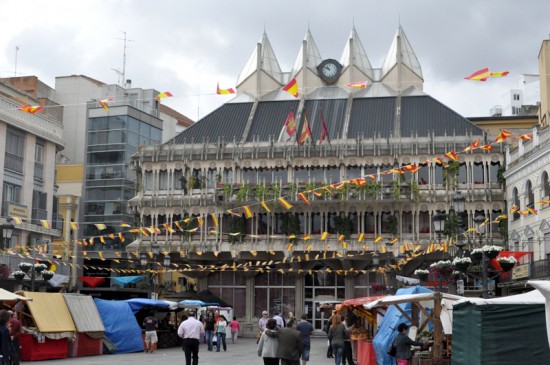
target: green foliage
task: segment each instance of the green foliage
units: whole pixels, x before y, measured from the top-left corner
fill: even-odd
[[[394,200],[399,200],[401,194],[400,183],[399,179],[394,178],[392,181],[392,196]]]
[[[223,187],[224,195],[224,199],[227,203],[230,200],[232,191],[232,186],[229,184],[224,184]]]
[[[259,201],[265,200],[268,190],[265,184],[259,184],[255,187],[254,191],[256,198]]]
[[[504,174],[506,170],[506,166],[501,166],[498,168],[497,175],[497,180],[498,184],[504,184],[505,181]]]
[[[353,221],[347,216],[335,216],[334,219],[335,228],[339,235],[344,235],[346,239],[349,239],[353,230]]]
[[[499,220],[498,227],[499,232],[503,239],[505,245],[506,244],[508,243],[508,222],[507,218],[505,219],[503,219]]]
[[[443,177],[443,181],[444,181],[447,189],[452,190],[456,189],[458,186],[458,175],[460,167],[460,162],[456,161],[453,161],[449,162],[448,167],[443,169],[442,173]]]
[[[410,179],[408,183],[411,189],[412,197],[413,201],[417,204],[419,203],[419,189],[417,181],[413,179]]]
[[[297,190],[298,188],[296,183],[289,183],[288,186],[289,190],[289,194],[291,195],[295,195],[297,192]]]
[[[270,198],[273,199],[280,197],[281,188],[279,184],[277,183],[273,184],[272,183],[270,190],[269,189]]]
[[[241,216],[242,217],[231,216],[229,222],[229,232],[232,233],[241,233],[238,236],[228,235],[228,242],[231,243],[241,242],[242,238],[246,231],[246,225],[245,218]]]
[[[450,214],[446,215],[446,218],[444,228],[444,235],[449,236],[453,236],[458,234],[458,216],[455,212],[455,214]]]
[[[390,232],[393,236],[396,236],[398,232],[398,222],[397,217],[393,216],[395,215],[390,215],[388,219],[388,225]]]
[[[375,200],[378,196],[382,188],[382,186],[381,182],[377,181],[372,181],[367,183],[361,187],[362,189],[367,195],[369,197],[373,200]]]
[[[246,184],[242,184],[237,191],[236,195],[238,203],[239,202],[243,202],[247,201],[249,192],[250,192],[250,185],[245,183]]]

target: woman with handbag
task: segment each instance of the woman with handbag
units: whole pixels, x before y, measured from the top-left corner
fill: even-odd
[[[398,334],[394,342],[396,349],[396,353],[397,365],[409,365],[412,356],[410,348],[412,346],[424,346],[421,342],[414,341],[410,339],[407,335],[409,328],[408,324],[402,323],[398,327]]]

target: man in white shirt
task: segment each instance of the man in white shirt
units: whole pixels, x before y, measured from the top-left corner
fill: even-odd
[[[178,329],[178,334],[183,340],[183,349],[185,353],[186,361],[186,365],[198,365],[199,339],[203,337],[205,333],[204,329],[203,324],[199,321],[193,316],[188,316],[188,319],[184,320],[180,325]],[[190,360],[193,359],[193,362]]]
[[[279,328],[285,328],[285,324],[284,320],[281,315],[281,313],[277,313],[274,317],[273,315],[273,319],[275,319]]]

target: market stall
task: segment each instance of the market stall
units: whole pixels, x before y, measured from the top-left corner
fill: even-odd
[[[129,305],[126,301],[111,301],[95,298],[94,301],[105,327],[105,337],[109,340],[106,343],[110,353],[116,354],[119,353],[127,353],[143,351],[144,347],[141,328],[136,319]]]
[[[67,358],[68,356],[68,343],[74,339],[76,329],[70,313],[62,294],[58,293],[28,292],[23,292],[22,295],[32,300],[26,302],[22,309],[22,329],[23,333],[20,336],[20,343],[21,347],[20,358],[23,361],[41,360]]]
[[[417,362],[426,365],[434,363],[443,364],[449,364],[450,344],[444,353],[444,343],[447,339],[446,335],[452,335],[452,303],[464,297],[443,293],[436,293],[423,287],[417,286],[416,287],[399,289],[395,296],[387,296],[364,306],[368,309],[379,307],[388,307],[386,314],[373,341],[378,365],[391,365],[394,359],[387,355],[387,349],[393,342],[397,334],[397,328],[400,323],[407,323],[417,327],[417,333],[430,333],[427,337],[432,345],[430,353],[422,353],[421,361],[413,358],[413,363]]]
[[[467,298],[455,303],[453,307],[453,350],[452,365],[490,365],[535,364],[548,364],[550,357],[550,350],[545,323],[546,323],[545,298],[539,290],[533,290],[527,293],[505,297],[489,299],[477,298]]]
[[[377,322],[377,314],[372,311],[366,310],[364,306],[383,297],[384,296],[374,296],[370,297],[366,297],[350,299],[344,301],[335,308],[341,312],[350,314],[354,321],[350,336],[354,357],[357,361],[359,365],[376,365],[376,357],[373,345],[372,340],[376,332]]]
[[[69,341],[69,357],[74,357],[100,355],[103,353],[103,340],[105,328],[92,297],[87,295],[71,294],[62,294],[71,315],[77,331],[74,341]]]

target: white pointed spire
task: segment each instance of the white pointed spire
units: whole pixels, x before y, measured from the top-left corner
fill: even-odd
[[[269,75],[278,82],[282,84],[283,82],[281,69],[269,40],[265,31],[264,32],[259,42],[261,47],[256,47],[239,75],[237,82],[237,86],[238,86],[254,73],[258,71],[258,49],[261,49],[259,68]]]
[[[370,78],[374,79],[373,69],[364,49],[361,41],[356,31],[355,27],[353,27],[340,60],[340,62],[344,69],[349,66],[352,65],[358,68],[362,72]]]
[[[391,71],[393,67],[399,63],[407,67],[420,78],[423,79],[422,70],[419,62],[401,26],[399,26],[389,51],[386,57],[381,70],[381,78],[382,78]]]
[[[304,52],[305,56],[306,63],[305,67],[311,70],[317,75],[317,66],[321,63],[322,59],[312,35],[308,27],[307,32],[293,67],[291,74],[291,76],[295,76],[304,66]],[[306,48],[304,50],[304,44]]]

